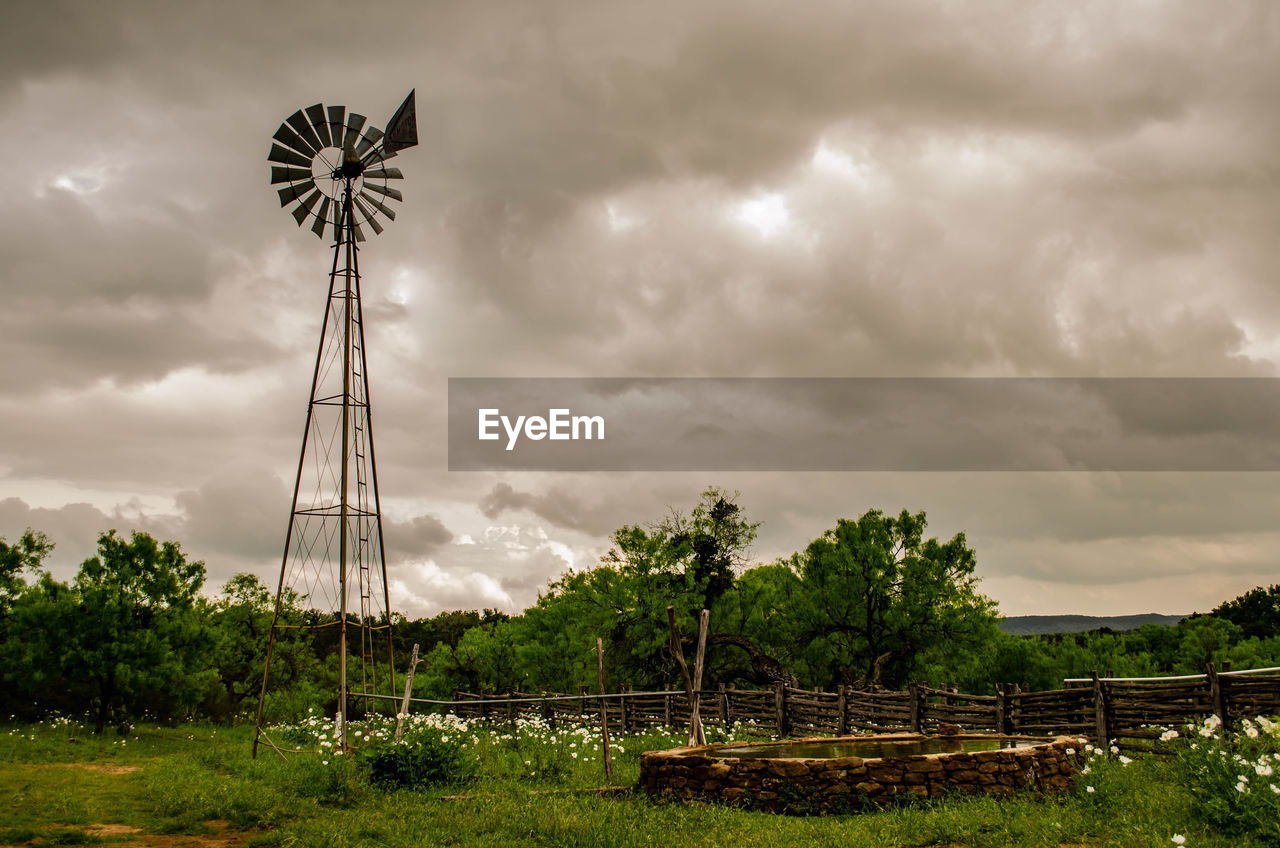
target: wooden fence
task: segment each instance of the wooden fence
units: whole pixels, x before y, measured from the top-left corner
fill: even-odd
[[[772,690],[700,689],[701,713],[704,725],[750,724],[776,735],[843,735],[856,732],[935,731],[946,723],[967,730],[1032,735],[1080,735],[1130,748],[1147,748],[1160,736],[1159,726],[1173,727],[1217,714],[1228,728],[1241,718],[1280,713],[1280,669],[1220,673],[1210,664],[1205,674],[1171,678],[1113,678],[1101,676],[1066,681],[1066,689],[1024,692],[1016,685],[997,685],[995,695],[976,695],[912,684],[907,691],[864,691],[842,686],[836,693],[776,686]],[[412,699],[413,704],[463,717],[505,721],[538,716],[553,725],[599,722],[601,697],[582,688],[576,695],[518,693],[486,696],[456,691],[451,701]],[[689,706],[684,691],[641,692],[625,691],[604,696],[609,725],[629,732],[659,726],[683,728],[688,726]]]

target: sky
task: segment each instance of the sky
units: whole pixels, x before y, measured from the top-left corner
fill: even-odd
[[[406,177],[397,219],[360,252],[391,604],[412,617],[457,608],[523,609],[564,570],[595,567],[617,528],[689,509],[709,484],[737,492],[749,518],[763,522],[750,559],[767,564],[867,509],[926,511],[931,535],[967,534],[984,590],[1006,614],[1193,612],[1277,580],[1280,476],[1272,472],[448,472],[446,432],[449,377],[1275,377],[1280,356],[1280,9],[1272,2],[707,2],[218,2],[9,0],[0,37],[0,154],[11,163],[0,224],[0,532],[12,542],[29,526],[54,540],[53,574],[67,579],[105,530],[142,530],[176,541],[208,567],[210,593],[241,570],[277,579],[332,252],[283,210],[268,182],[270,137],[285,116],[312,103],[343,104],[380,126],[414,88],[421,143],[396,159]]]

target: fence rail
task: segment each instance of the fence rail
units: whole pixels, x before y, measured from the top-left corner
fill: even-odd
[[[1239,718],[1280,713],[1280,669],[1263,669],[1253,672],[1219,672],[1210,664],[1203,675],[1132,679],[1097,676],[1067,681],[1090,684],[1056,690],[1023,692],[1017,685],[998,685],[994,695],[978,695],[914,684],[906,691],[864,691],[842,686],[836,693],[778,685],[770,690],[700,689],[700,711],[704,725],[751,723],[777,735],[842,735],[854,732],[935,731],[945,724],[966,730],[1035,735],[1078,734],[1132,748],[1148,747],[1160,732],[1153,727],[1175,725],[1217,714],[1228,728]],[[589,694],[584,686],[577,694],[513,692],[501,695],[456,692],[451,700],[410,699],[411,704],[464,717],[500,721],[537,717],[552,723],[597,723],[603,701],[610,725],[630,731],[653,727],[687,727],[690,707],[684,690]],[[365,696],[397,701],[389,696]]]

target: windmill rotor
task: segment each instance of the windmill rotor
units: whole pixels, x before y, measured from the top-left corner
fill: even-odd
[[[400,169],[386,164],[398,151],[417,144],[415,93],[411,92],[384,129],[367,125],[367,118],[340,105],[327,107],[320,103],[296,111],[278,126],[268,157],[271,166],[270,181],[277,189],[281,208],[289,208],[299,227],[309,224],[312,232],[321,239],[329,235],[335,242],[341,240],[343,225],[349,225],[357,241],[365,240],[364,226],[381,235],[384,222],[396,219],[392,203],[403,202],[403,194],[394,185],[405,177]],[[344,211],[351,219],[344,223]]]

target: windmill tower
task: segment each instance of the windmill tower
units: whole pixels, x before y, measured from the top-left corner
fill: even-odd
[[[316,237],[333,239],[333,259],[274,610],[266,652],[253,747],[254,757],[263,734],[263,714],[272,656],[280,623],[281,602],[286,586],[307,598],[314,609],[331,613],[331,619],[316,622],[317,627],[336,627],[339,665],[338,718],[342,745],[346,745],[347,710],[353,695],[395,694],[389,601],[377,479],[358,262],[359,244],[366,239],[365,226],[376,235],[384,230],[380,219],[395,220],[391,204],[404,198],[391,184],[404,178],[399,169],[386,164],[398,151],[417,144],[415,97],[412,91],[383,130],[366,126],[366,118],[339,106],[314,105],[295,112],[277,129],[268,159],[282,208],[289,207],[299,227],[310,222]]]

